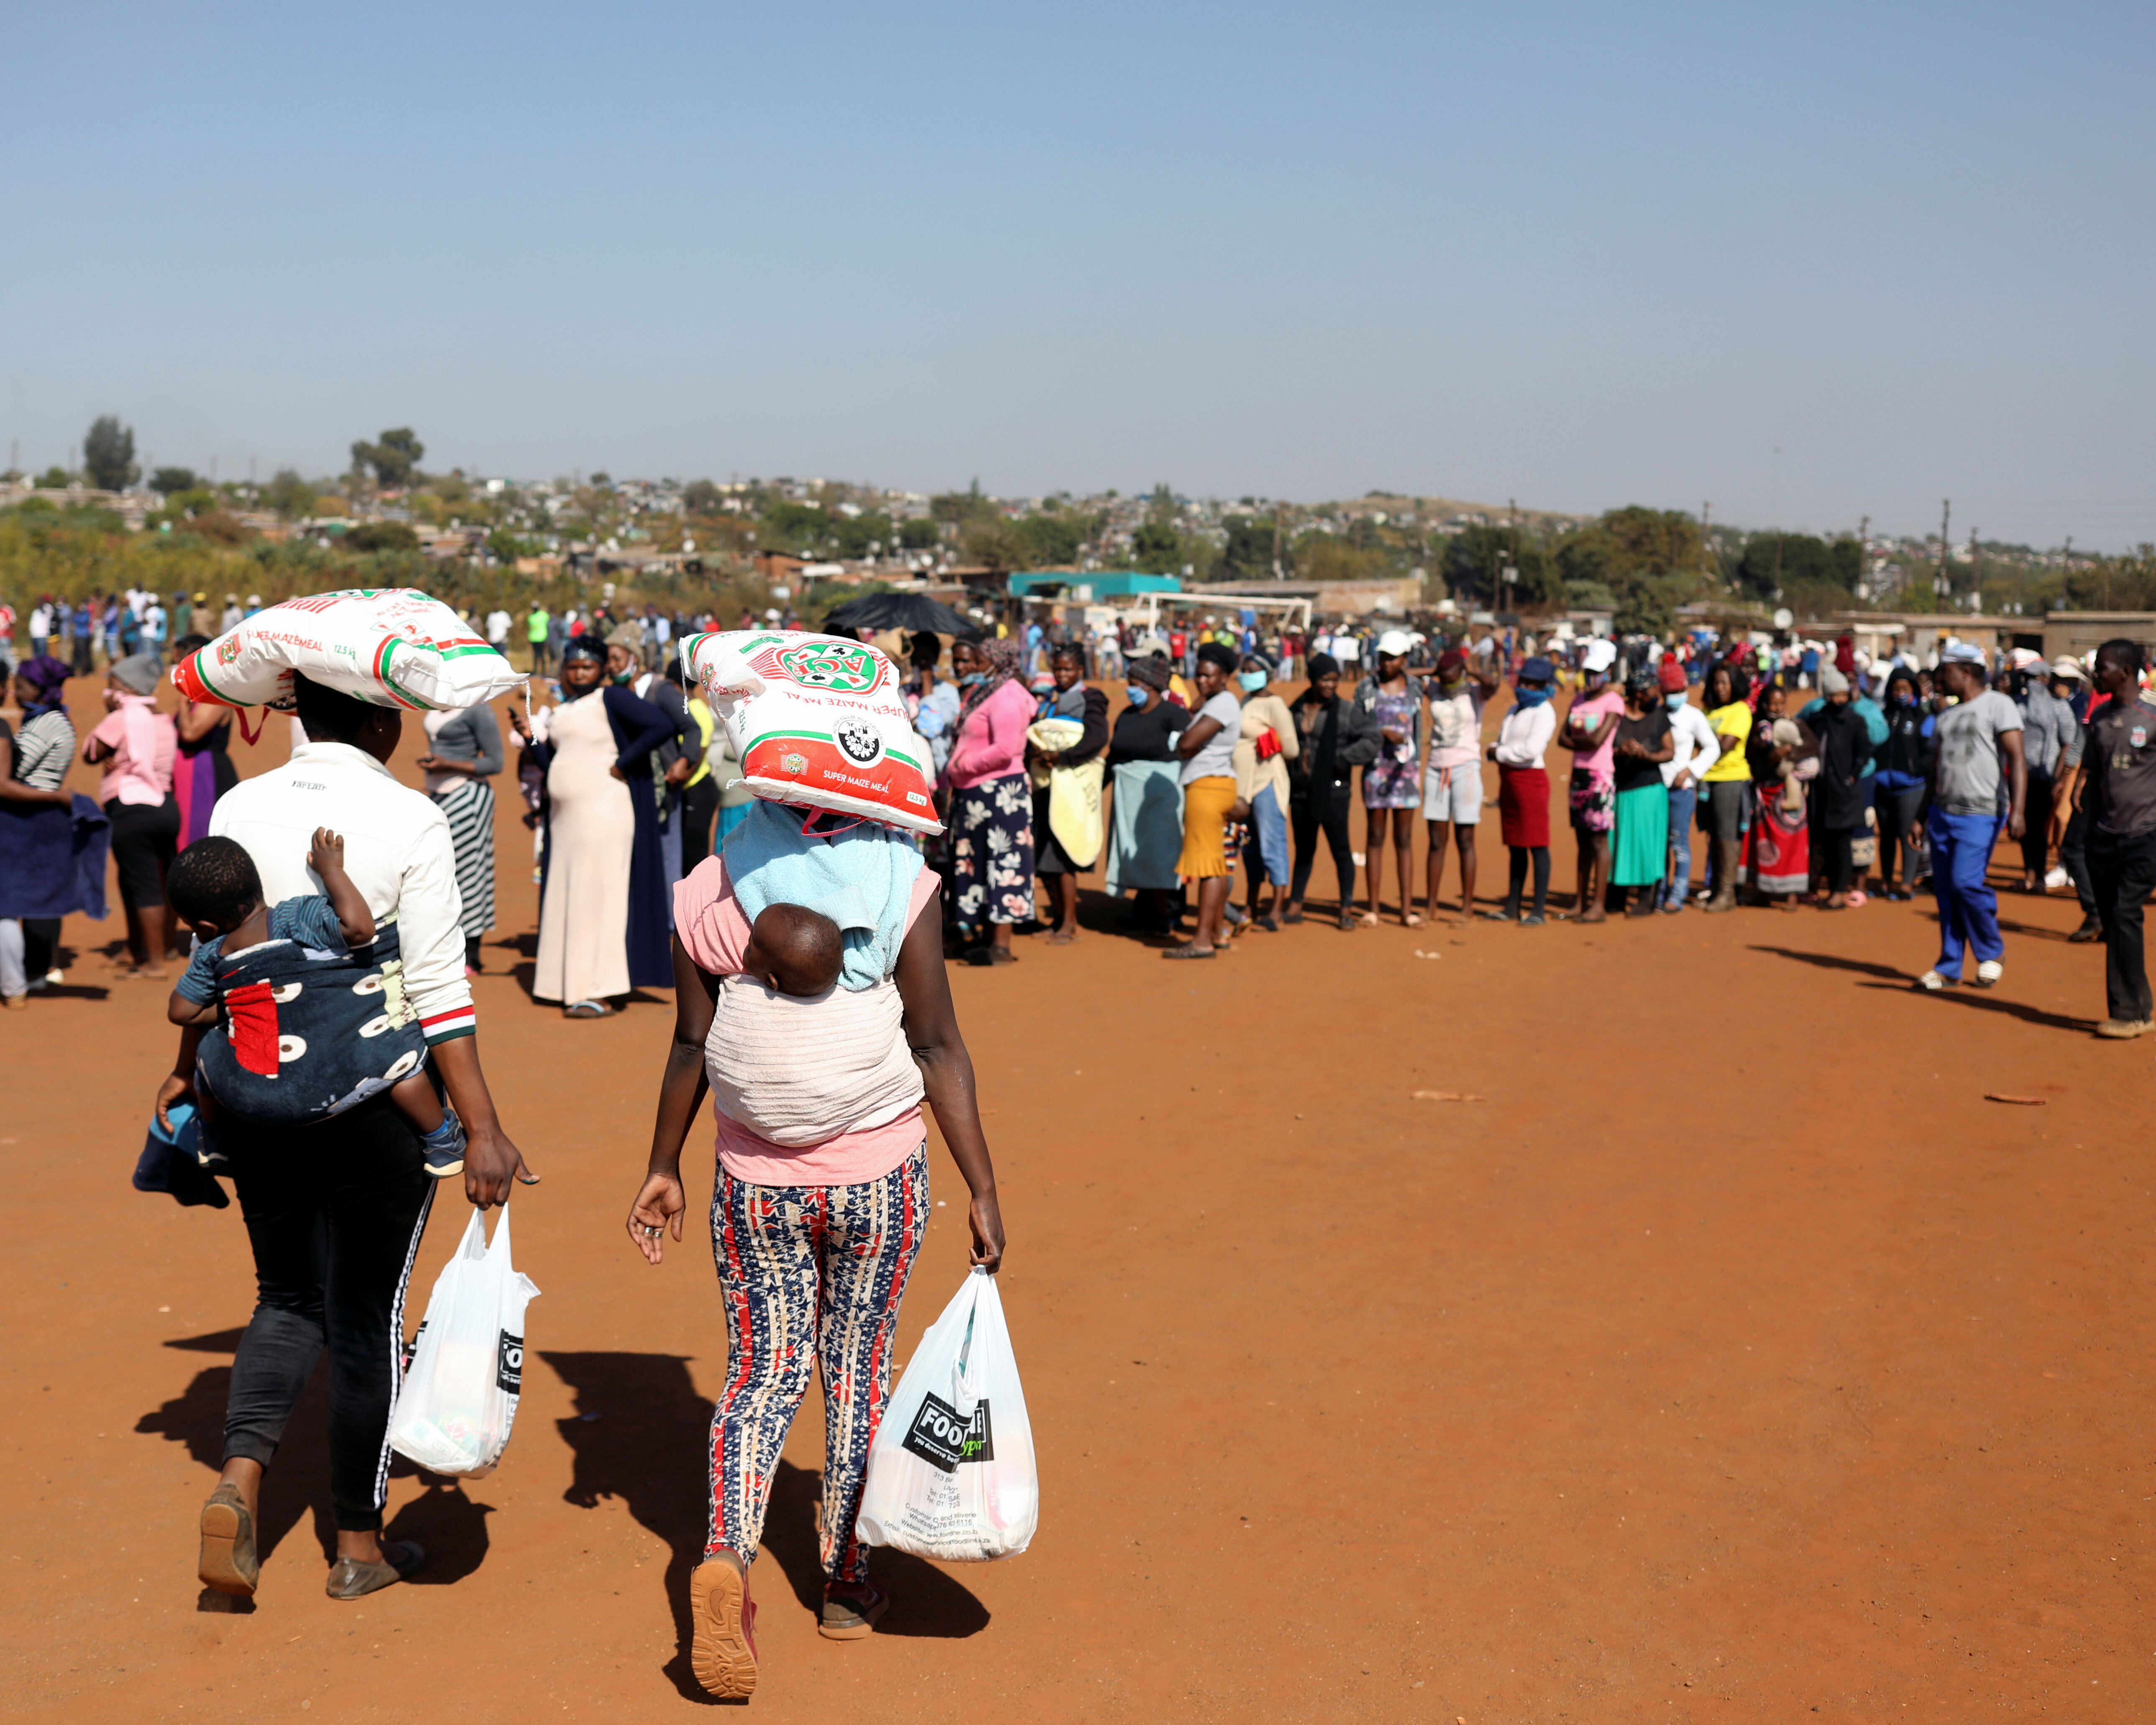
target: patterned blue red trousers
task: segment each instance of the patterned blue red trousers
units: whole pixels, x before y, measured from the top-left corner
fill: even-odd
[[[812,1367],[821,1364],[826,1417],[826,1448],[819,1533],[822,1565],[830,1580],[851,1583],[866,1578],[866,1551],[855,1535],[870,1447],[891,1392],[891,1352],[901,1300],[924,1232],[929,1189],[925,1142],[887,1176],[857,1185],[779,1188],[742,1182],[721,1168],[712,1200],[711,1230],[730,1343],[727,1377],[713,1415],[710,1445],[711,1508],[706,1557],[724,1549],[753,1562],[782,1448],[808,1385]]]

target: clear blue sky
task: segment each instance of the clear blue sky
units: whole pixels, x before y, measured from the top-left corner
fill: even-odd
[[[157,460],[340,471],[351,439],[413,424],[434,466],[502,474],[814,475],[925,489],[1143,488],[1317,498],[1384,487],[1580,511],[1641,501],[1748,524],[1932,529],[1950,494],[1957,531],[2107,547],[2156,537],[2154,7],[2143,5],[1456,6],[498,5],[157,8],[92,3],[11,17],[0,133],[10,237],[0,253],[0,436],[36,467],[64,458],[95,413],[118,411]]]

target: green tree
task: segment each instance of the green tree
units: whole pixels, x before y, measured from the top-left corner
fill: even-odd
[[[938,523],[933,519],[910,518],[897,523],[898,543],[906,550],[926,550],[933,548],[940,542],[941,533]]]
[[[966,526],[961,534],[961,553],[965,561],[1000,573],[1024,568],[1028,563],[1029,542],[1017,523],[997,516],[973,521]]]
[[[942,494],[932,496],[929,504],[932,520],[957,526],[993,517],[998,513],[993,501],[983,495],[976,477],[967,492]]]
[[[150,478],[151,489],[168,497],[175,494],[196,489],[199,482],[192,469],[181,466],[162,466],[153,470]]]
[[[1272,520],[1262,517],[1230,516],[1226,521],[1227,539],[1220,557],[1226,578],[1240,582],[1269,580],[1275,576],[1276,525]],[[1292,571],[1292,549],[1284,541],[1280,545],[1280,560],[1283,574]]]
[[[123,427],[116,415],[99,415],[83,439],[83,456],[85,472],[93,488],[118,491],[124,490],[139,476],[140,468],[135,462],[135,439],[131,429]]]
[[[1061,514],[1039,514],[1029,516],[1017,525],[1026,547],[1026,564],[1032,568],[1073,566],[1087,536],[1084,522],[1076,518]]]
[[[72,477],[66,470],[55,464],[49,468],[38,480],[37,484],[40,489],[59,490],[67,488],[72,483]]]
[[[361,552],[416,552],[419,543],[416,531],[407,523],[393,521],[366,522],[345,533],[341,542],[344,547]]]
[[[1748,537],[1735,572],[1738,585],[1746,593],[1763,600],[1773,599],[1799,587],[1835,587],[1851,593],[1861,572],[1861,549],[1854,539],[1846,538],[1831,543],[1815,536],[1797,533],[1763,532]]]
[[[316,486],[304,478],[297,470],[287,467],[278,470],[262,492],[263,501],[285,519],[295,519],[313,515],[318,494]]]
[[[1180,537],[1173,528],[1159,521],[1148,521],[1137,526],[1133,536],[1132,562],[1140,572],[1158,574],[1179,573],[1184,561]]]
[[[356,442],[350,447],[355,471],[372,469],[378,485],[384,489],[403,488],[411,483],[425,448],[411,428],[386,429],[374,443]]]
[[[690,515],[701,515],[716,512],[721,506],[724,495],[716,483],[707,479],[691,481],[682,492],[684,510]]]

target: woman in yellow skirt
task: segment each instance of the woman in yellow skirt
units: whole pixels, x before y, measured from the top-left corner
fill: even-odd
[[[1238,799],[1232,760],[1240,727],[1240,705],[1229,686],[1238,664],[1235,649],[1219,642],[1207,642],[1199,649],[1196,682],[1200,706],[1177,743],[1184,802],[1183,847],[1177,868],[1185,880],[1196,880],[1199,889],[1197,926],[1192,942],[1169,948],[1162,954],[1168,959],[1210,958],[1226,946],[1221,927],[1231,883],[1231,867],[1224,840],[1225,828]]]

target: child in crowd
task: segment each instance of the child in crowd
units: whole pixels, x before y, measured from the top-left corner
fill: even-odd
[[[226,990],[218,975],[218,961],[228,950],[234,956],[265,943],[283,941],[341,956],[375,942],[377,929],[367,902],[344,869],[344,842],[339,835],[322,827],[316,830],[307,860],[326,891],[265,906],[259,873],[244,848],[228,838],[208,837],[188,847],[173,865],[167,883],[171,904],[197,935],[199,944],[168,1003],[168,1019],[183,1029],[214,1027],[227,1017]],[[420,1060],[388,1088],[393,1102],[421,1135],[429,1175],[443,1178],[462,1172],[465,1135],[454,1112],[444,1108]],[[203,1095],[205,1118],[212,1117],[212,1098]]]

